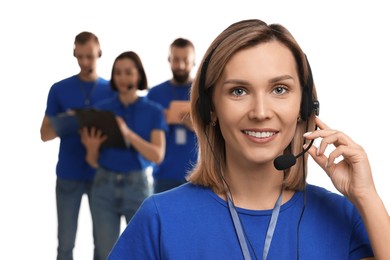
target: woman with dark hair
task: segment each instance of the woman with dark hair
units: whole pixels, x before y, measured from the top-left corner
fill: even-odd
[[[109,147],[100,147],[107,137],[98,129],[82,129],[82,139],[87,151],[86,160],[93,167],[97,168],[97,173],[93,184],[91,197],[92,215],[96,234],[96,248],[99,259],[106,259],[109,252],[120,234],[120,222],[123,215],[128,223],[144,199],[151,194],[151,185],[148,181],[147,170],[152,163],[158,164],[163,160],[165,153],[165,132],[167,128],[162,107],[139,95],[137,91],[147,89],[147,78],[141,60],[135,52],[124,52],[117,57],[114,62],[111,75],[111,87],[118,92],[117,97],[102,102],[95,106],[96,109],[111,111],[115,114],[118,125],[127,147],[123,148]]]
[[[153,195],[145,200],[113,248],[108,259],[268,259],[375,259],[390,259],[390,219],[382,201],[375,189],[369,162],[365,150],[344,133],[330,128],[318,118],[319,104],[308,60],[296,41],[286,28],[277,24],[268,25],[262,21],[253,19],[234,23],[221,33],[208,48],[191,88],[191,115],[199,146],[199,155],[197,164],[188,178],[188,183],[169,191]],[[325,171],[340,194],[334,193],[306,182],[308,154]],[[318,147],[312,145],[315,139],[319,139]],[[331,151],[325,154],[327,146]]]

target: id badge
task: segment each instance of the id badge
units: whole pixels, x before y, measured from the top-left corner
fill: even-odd
[[[177,144],[181,145],[186,144],[186,130],[182,128],[176,128],[175,133],[175,140],[176,144]]]

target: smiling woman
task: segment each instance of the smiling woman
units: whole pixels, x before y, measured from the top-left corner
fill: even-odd
[[[133,51],[122,52],[115,60],[112,69],[111,87],[118,92],[117,96],[99,103],[95,107],[99,109],[111,111],[116,115],[117,123],[128,147],[101,147],[102,143],[106,138],[99,129],[82,129],[81,139],[87,150],[86,161],[93,167],[98,170],[94,179],[91,191],[91,210],[94,222],[96,253],[99,259],[106,259],[120,233],[121,216],[125,217],[127,222],[132,218],[141,203],[149,196],[151,191],[148,181],[147,170],[153,163],[158,164],[163,160],[165,152],[165,133],[167,127],[162,107],[139,95],[137,91],[147,89],[147,78],[140,57]]]
[[[381,199],[376,191],[365,150],[344,133],[331,129],[316,116],[318,108],[317,95],[310,68],[305,55],[289,31],[280,24],[267,24],[260,20],[240,20],[229,26],[212,42],[204,57],[191,89],[191,114],[200,150],[198,161],[188,178],[189,182],[169,191],[153,195],[146,199],[130,222],[112,250],[108,259],[243,259],[361,259],[375,256],[378,260],[390,257],[390,220]],[[307,159],[309,154],[329,177],[340,195],[306,182]],[[274,167],[275,158],[284,154],[297,154],[307,146],[306,140],[322,139],[318,148],[311,146],[307,153],[297,159],[297,164],[282,171]],[[327,145],[335,146],[328,156],[324,153]],[[335,159],[340,156],[344,158],[336,164]]]

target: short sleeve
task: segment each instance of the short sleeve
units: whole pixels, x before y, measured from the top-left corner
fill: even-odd
[[[110,260],[122,260],[131,259],[135,260],[154,259],[160,259],[159,250],[159,239],[160,227],[159,216],[152,196],[144,201],[117,241],[107,259]]]

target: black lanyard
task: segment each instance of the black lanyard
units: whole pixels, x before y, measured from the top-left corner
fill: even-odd
[[[251,260],[251,258],[245,236],[243,230],[241,222],[235,207],[230,198],[229,194],[227,194],[228,203],[229,209],[234,225],[236,233],[238,237],[241,249],[245,260]],[[271,219],[267,229],[267,233],[264,245],[262,260],[266,260],[275,229],[279,214],[282,201],[282,196],[283,190],[282,190],[277,200],[273,209]]]

